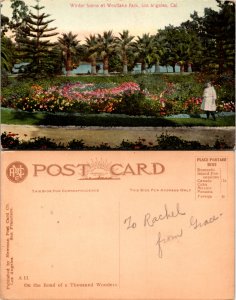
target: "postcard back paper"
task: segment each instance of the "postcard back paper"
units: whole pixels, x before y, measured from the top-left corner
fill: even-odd
[[[233,278],[234,254],[234,198],[233,189],[234,175],[233,171],[234,155],[233,151],[217,152],[52,152],[23,152],[2,152],[1,228],[1,298],[6,299],[233,299],[234,285]]]

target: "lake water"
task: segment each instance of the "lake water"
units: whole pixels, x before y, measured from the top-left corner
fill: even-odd
[[[81,63],[80,66],[70,72],[73,74],[86,74],[91,73],[91,65],[87,63]],[[160,66],[160,73],[168,72],[172,73],[173,72],[173,68],[170,66],[166,67]],[[141,73],[141,64],[137,64],[131,73],[136,74]],[[97,65],[101,66],[100,67],[100,69],[98,72],[98,74],[103,74],[103,64],[101,63]],[[146,73],[154,73],[155,71],[155,66],[154,66],[146,71],[148,72]],[[180,67],[176,65],[175,68],[175,72],[179,73],[180,71]],[[65,68],[64,70],[63,68],[63,73],[66,74]]]
[[[72,74],[76,75],[77,74],[86,74],[91,73],[91,65],[88,63],[81,63],[77,68],[72,70],[71,73]],[[13,73],[18,73],[20,68],[24,68],[28,63],[23,63],[25,62],[19,64],[15,64],[13,68],[13,70],[12,68]],[[160,73],[167,73],[165,72],[173,73],[173,68],[170,66],[165,67],[161,66],[160,67]],[[141,73],[141,63],[137,64],[136,65],[131,73],[133,74],[137,74]],[[98,74],[103,74],[103,64],[101,63],[97,63],[100,67]],[[147,72],[148,73],[154,73],[155,71],[155,66],[152,66],[154,67],[148,69]],[[177,64],[175,67],[175,72],[178,73],[180,72],[180,68]],[[66,74],[65,68],[63,68],[63,74]]]

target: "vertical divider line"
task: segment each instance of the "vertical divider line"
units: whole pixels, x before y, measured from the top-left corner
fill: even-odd
[[[222,192],[222,180],[221,167],[220,168],[220,173],[219,171],[220,175],[220,198],[221,200]]]
[[[118,277],[119,287],[120,289],[120,200],[118,203],[118,219],[119,217],[118,222],[118,228],[119,226],[118,231],[119,240],[118,245],[118,257],[119,255],[118,260],[119,261],[118,264],[119,264],[118,267],[118,274],[119,272]]]
[[[195,155],[194,159],[195,157],[195,165],[194,172],[195,170],[194,179],[194,186],[195,200],[196,202],[196,198],[197,188],[196,190],[197,182],[197,175],[196,174],[197,168],[196,163],[197,165],[197,158]]]
[[[229,170],[228,162],[228,158],[227,156],[226,163],[226,197],[228,200],[228,178],[229,172],[228,174]],[[235,177],[234,180],[233,182],[235,182]]]

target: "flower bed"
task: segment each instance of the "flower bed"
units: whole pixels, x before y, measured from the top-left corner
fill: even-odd
[[[139,84],[132,82],[126,82],[117,86],[105,85],[99,85],[91,83],[85,83],[77,82],[63,85],[61,86],[53,86],[47,89],[43,89],[40,85],[32,85],[28,96],[14,99],[10,101],[6,99],[2,99],[2,106],[10,107],[20,109],[26,111],[38,111],[61,112],[59,111],[68,112],[113,112],[113,107],[116,103],[121,101],[124,94],[127,93],[131,95],[136,92],[140,92]]]
[[[133,115],[162,116],[166,116],[180,114],[200,114],[202,98],[197,95],[202,95],[203,83],[203,78],[191,77],[183,80],[180,76],[172,77],[165,76],[161,77],[150,77],[135,78],[130,77],[138,82],[132,81],[106,81],[84,82],[80,81],[74,82],[67,82],[63,84],[46,85],[34,84],[27,88],[23,87],[21,93],[3,91],[2,106],[18,109],[25,111],[69,112],[88,113],[113,113]],[[230,101],[229,97],[232,93],[233,87],[228,85],[228,91],[224,84],[215,84],[218,96],[217,105],[217,111],[235,111],[234,101]]]

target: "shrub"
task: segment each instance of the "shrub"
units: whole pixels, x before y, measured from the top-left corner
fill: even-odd
[[[91,149],[98,150],[110,150],[113,148],[106,143],[101,143],[99,146],[91,147]]]
[[[211,148],[207,145],[203,145],[197,141],[187,141],[175,136],[170,135],[166,134],[161,134],[160,137],[157,137],[157,149],[162,150],[204,150],[209,149]]]
[[[144,139],[139,138],[137,141],[133,142],[132,142],[128,140],[123,140],[121,144],[120,145],[119,149],[122,150],[146,150],[152,147],[151,146],[149,143],[149,146],[145,144],[146,140]]]
[[[223,139],[217,139],[214,145],[214,147],[216,150],[220,150],[227,149],[229,148],[227,144],[225,143]]]
[[[2,148],[13,149],[17,149],[17,147],[18,147],[20,143],[19,139],[18,134],[15,134],[10,132],[6,133],[7,132],[3,132],[1,135],[1,142]]]
[[[132,94],[130,92],[126,92],[124,93],[120,102],[118,102],[113,111],[114,113],[118,113],[132,115],[141,115],[142,113],[142,107],[145,100],[145,96],[143,92],[142,91],[138,91]]]
[[[85,145],[83,140],[79,140],[73,139],[72,141],[68,142],[67,147],[72,150],[79,150],[84,149]]]
[[[50,150],[61,149],[65,149],[64,145],[60,143],[58,145],[55,141],[45,137],[35,137],[37,138],[32,138],[28,141],[23,141],[18,145],[17,149],[26,150]]]
[[[69,142],[65,145],[60,143],[58,144],[53,140],[49,138],[43,137],[32,138],[27,141],[20,141],[16,134],[3,132],[1,136],[1,141],[3,149],[18,150],[216,150],[229,149],[230,147],[222,140],[217,140],[212,148],[208,145],[203,145],[197,141],[187,141],[177,137],[166,134],[163,134],[159,137],[157,137],[157,144],[153,144],[152,142],[148,142],[144,139],[140,138],[134,142],[127,140],[123,140],[121,144],[117,147],[113,147],[113,148],[106,143],[102,143],[98,146],[87,146],[82,139],[78,140],[75,139]]]
[[[116,102],[114,105],[113,113],[125,114],[130,115],[140,115],[157,116],[161,115],[162,109],[161,102],[157,99],[153,99],[152,100],[151,95],[147,94],[146,95],[144,91],[137,91],[133,93],[127,92],[124,93],[121,100]]]

